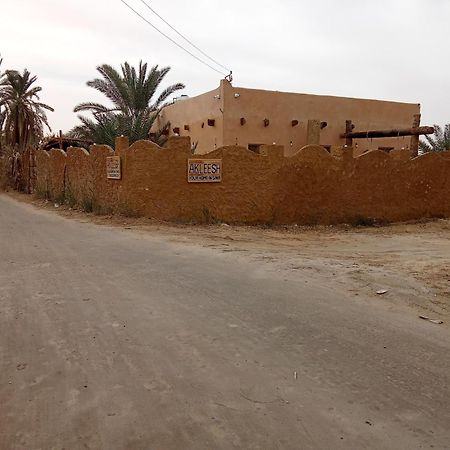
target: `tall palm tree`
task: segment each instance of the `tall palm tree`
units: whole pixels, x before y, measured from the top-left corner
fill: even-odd
[[[38,86],[33,86],[37,79],[36,75],[31,77],[31,73],[25,69],[22,74],[15,70],[7,70],[0,78],[0,124],[2,125],[4,141],[6,145],[17,148],[19,152],[24,151],[28,146],[36,145],[43,136],[45,126],[51,131],[47,118],[46,111],[53,111],[53,108],[44,103],[40,102],[39,94],[43,89]]]
[[[101,74],[102,78],[96,78],[86,84],[104,94],[110,102],[110,107],[99,103],[91,102],[81,103],[75,107],[74,112],[88,112],[92,114],[93,119],[78,115],[81,124],[71,129],[71,135],[90,140],[102,144],[114,145],[115,136],[124,135],[128,136],[131,143],[141,139],[149,139],[150,130],[156,118],[170,96],[177,91],[185,87],[181,82],[169,86],[161,91],[155,100],[154,98],[161,83],[171,68],[167,67],[159,69],[157,65],[148,70],[147,64],[141,61],[137,69],[126,62],[121,66],[121,72],[106,64],[97,67],[97,71]]]
[[[438,152],[450,150],[450,124],[446,124],[443,129],[438,125],[434,125],[435,131],[433,136],[425,135],[425,140],[421,140],[419,144],[419,148],[423,153],[434,152]]]

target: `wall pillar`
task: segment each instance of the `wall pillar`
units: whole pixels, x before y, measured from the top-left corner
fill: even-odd
[[[320,137],[321,125],[320,121],[316,120],[308,120],[307,131],[307,145],[320,145]]]
[[[169,149],[173,151],[178,151],[182,153],[191,154],[191,140],[189,136],[172,136],[168,138],[168,139],[164,146],[164,147]]]
[[[119,136],[121,137],[116,137],[115,142],[115,150],[116,154],[119,154],[129,148],[129,138],[125,136]]]

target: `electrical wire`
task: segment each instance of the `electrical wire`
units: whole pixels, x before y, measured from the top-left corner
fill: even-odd
[[[215,68],[211,65],[200,58],[185,48],[173,39],[158,28],[137,11],[124,0],[119,0],[138,16],[159,33],[185,52],[187,53],[201,63],[218,73],[225,76],[228,75]]]
[[[189,44],[193,47],[212,62],[228,72],[231,72],[231,70],[217,61],[211,57],[180,32],[174,27],[166,20],[153,8],[144,0],[140,0],[144,5],[160,19],[168,26],[177,34]]]

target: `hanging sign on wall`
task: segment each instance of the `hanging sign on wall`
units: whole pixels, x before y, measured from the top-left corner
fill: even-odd
[[[111,156],[106,158],[106,165],[107,179],[111,179],[120,180],[121,178],[121,161],[120,156]]]
[[[222,182],[222,159],[188,159],[188,183],[207,183]]]

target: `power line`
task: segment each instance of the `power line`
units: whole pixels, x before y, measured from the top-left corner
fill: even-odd
[[[167,35],[154,25],[137,11],[132,7],[124,0],[119,0],[138,16],[159,33],[185,52],[187,53],[201,63],[218,73],[225,76],[226,74],[212,66],[182,46],[169,36]]]
[[[168,26],[183,39],[203,55],[218,66],[222,68],[228,72],[232,72],[228,68],[217,61],[211,57],[180,32],[167,21],[144,0],[140,0],[144,5]]]

